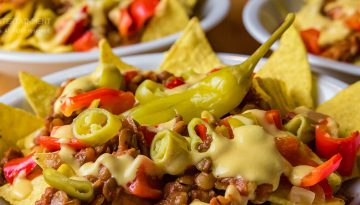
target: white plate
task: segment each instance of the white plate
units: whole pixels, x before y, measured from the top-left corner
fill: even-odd
[[[244,9],[243,16],[243,21],[246,28],[249,33],[260,43],[264,43],[273,31],[280,25],[284,18],[287,12],[295,12],[299,10],[303,4],[303,0],[249,0]],[[353,65],[348,63],[344,63],[327,59],[325,58],[310,54],[309,55],[309,60],[312,65],[325,69],[328,69],[344,73],[360,76],[360,66]],[[279,5],[282,9],[280,12]],[[273,48],[277,48],[274,45]]]
[[[328,76],[322,75],[318,75],[317,87],[318,93],[318,103],[323,102],[331,98],[337,93],[348,86],[347,84],[334,78]],[[78,77],[89,73],[94,70],[98,63],[92,63],[57,72],[47,76],[43,79],[49,82],[58,85],[63,82],[69,78]],[[143,69],[148,70],[153,69],[158,67],[162,61],[164,55],[160,53],[156,53],[154,54],[147,54],[134,56],[124,57],[123,60],[128,63]],[[19,87],[15,89],[0,97],[0,102],[13,106],[25,109],[30,109],[24,97],[23,89]],[[243,55],[231,54],[220,53],[218,55],[222,61],[226,64],[237,64],[245,60],[248,56]],[[260,64],[264,63],[265,60],[261,60]]]
[[[67,68],[86,63],[97,61],[99,54],[98,50],[87,52],[75,52],[59,54],[32,53],[26,52],[18,52],[0,51],[0,72],[15,76],[21,70],[30,72],[34,74],[41,75],[47,74],[62,69]],[[208,31],[222,21],[227,14],[230,7],[230,0],[206,0],[202,6],[199,17],[201,21],[202,28],[206,31]],[[178,38],[181,33],[179,31],[178,33],[152,41],[114,48],[113,51],[116,55],[121,56],[143,53],[154,51],[162,51],[167,48]]]

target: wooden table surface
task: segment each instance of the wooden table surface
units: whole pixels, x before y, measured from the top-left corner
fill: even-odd
[[[215,51],[219,52],[223,52],[245,54],[251,54],[259,45],[247,32],[242,22],[242,11],[245,4],[248,0],[231,0],[231,7],[229,12],[226,18],[220,24],[210,31],[207,35],[209,40]],[[19,84],[17,79],[0,73],[0,95],[18,86]],[[337,77],[348,82],[353,82],[358,79],[341,74],[337,76]]]

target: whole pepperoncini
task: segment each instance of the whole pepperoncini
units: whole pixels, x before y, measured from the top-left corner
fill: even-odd
[[[280,37],[293,22],[295,18],[295,14],[289,14],[282,25],[273,33],[271,37],[250,56],[247,60],[240,64],[224,67],[218,71],[211,73],[203,79],[197,83],[196,83],[183,92],[158,98],[150,102],[138,106],[130,110],[129,113],[135,120],[141,124],[153,125],[168,121],[177,115],[181,115],[187,123],[193,118],[199,117],[202,111],[207,111],[219,118],[226,114],[240,104],[251,85],[253,70],[258,62],[267,52],[275,41],[279,39]]]

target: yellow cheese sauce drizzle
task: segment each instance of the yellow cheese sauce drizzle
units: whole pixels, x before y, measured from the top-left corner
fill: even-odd
[[[13,188],[12,197],[17,200],[22,200],[28,197],[31,193],[33,189],[33,188],[32,184],[30,180],[26,179],[25,175],[21,173],[15,178],[13,183],[12,186]]]

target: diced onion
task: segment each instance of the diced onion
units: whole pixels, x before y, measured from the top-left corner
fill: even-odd
[[[315,198],[315,193],[307,189],[301,188],[302,187],[293,186],[289,194],[289,200],[293,203],[295,204],[310,205],[312,204]]]

